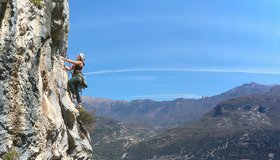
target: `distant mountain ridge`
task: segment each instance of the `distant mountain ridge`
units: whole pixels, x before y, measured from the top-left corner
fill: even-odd
[[[96,115],[112,118],[124,122],[143,123],[148,125],[157,126],[157,125],[162,126],[183,124],[184,123],[199,119],[206,113],[212,109],[220,102],[228,99],[235,98],[251,94],[259,94],[264,93],[269,91],[273,86],[263,85],[252,82],[252,83],[247,84],[237,87],[219,95],[214,96],[210,97],[204,97],[200,99],[188,99],[180,98],[173,101],[162,101],[144,100],[122,101],[116,101],[108,99],[103,99],[88,97],[83,98],[86,108],[96,110]]]
[[[134,160],[142,159],[153,160],[183,159],[204,160],[229,159],[249,159],[253,160],[264,159],[280,159],[280,102],[280,87],[276,86],[266,93],[260,94],[253,94],[223,101],[216,106],[213,110],[206,114],[200,121],[188,126],[183,126],[169,130],[150,139],[141,142],[128,150],[125,159]]]

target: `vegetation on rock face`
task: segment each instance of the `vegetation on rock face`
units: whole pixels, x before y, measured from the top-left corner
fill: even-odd
[[[93,112],[89,112],[85,110],[81,110],[80,113],[80,117],[79,115],[78,120],[80,120],[84,125],[89,132],[92,132],[94,127],[94,124],[96,120]]]
[[[4,154],[2,158],[4,159],[2,160],[17,160],[19,157],[19,155],[15,149],[16,148],[11,148],[9,151]]]
[[[32,3],[39,8],[43,6],[42,0],[31,0]]]

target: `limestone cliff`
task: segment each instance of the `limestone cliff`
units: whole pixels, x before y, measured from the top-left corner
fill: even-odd
[[[79,114],[74,105],[71,101],[66,91],[67,81],[67,74],[63,68],[63,63],[59,57],[67,49],[67,44],[69,25],[69,17],[68,0],[42,0],[41,5],[32,0],[0,0],[0,157],[12,148],[16,150],[22,160],[29,159],[88,159],[91,155],[92,149],[89,143],[90,139],[87,132],[81,123],[76,120]]]

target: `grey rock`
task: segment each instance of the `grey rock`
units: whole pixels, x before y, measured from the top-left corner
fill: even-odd
[[[42,6],[37,6],[29,0],[0,0],[0,136],[0,157],[14,147],[20,156],[19,159],[88,159],[91,157],[92,149],[89,135],[82,125],[77,120],[79,114],[66,91],[67,81],[67,74],[63,68],[64,64],[60,57],[66,49],[67,45],[69,28],[69,9],[67,0],[58,0],[42,1]]]

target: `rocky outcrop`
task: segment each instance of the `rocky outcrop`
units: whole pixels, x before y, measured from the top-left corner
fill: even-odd
[[[19,159],[88,159],[91,155],[92,149],[90,145],[90,138],[80,122],[76,121],[79,114],[74,105],[71,101],[66,91],[67,81],[67,74],[63,68],[63,63],[60,58],[66,49],[67,45],[69,22],[68,0],[46,0],[41,2],[32,0],[0,0],[0,158],[13,147],[19,155]]]

